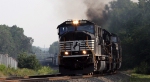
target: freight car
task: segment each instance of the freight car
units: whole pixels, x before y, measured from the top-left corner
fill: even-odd
[[[114,72],[120,68],[121,66],[122,59],[121,50],[120,40],[117,35],[116,35],[113,33],[111,33],[92,22],[88,20],[69,20],[64,22],[57,27],[58,31],[59,41],[59,46],[60,50],[58,55],[58,59],[59,71],[61,74],[69,75],[70,74],[90,74],[104,72],[102,73],[109,72]]]

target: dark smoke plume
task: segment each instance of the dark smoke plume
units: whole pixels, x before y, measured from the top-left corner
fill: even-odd
[[[92,0],[85,0],[85,3],[87,7],[86,15],[87,15],[88,20],[90,20],[95,23],[101,26],[103,26],[108,19],[107,10],[109,9],[107,4],[107,6],[105,6],[104,2],[105,4],[104,0],[103,2],[99,0],[94,0],[96,1]]]

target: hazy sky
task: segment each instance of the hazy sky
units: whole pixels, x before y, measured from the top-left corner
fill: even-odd
[[[58,40],[57,31],[57,29],[56,29],[59,24],[67,20],[68,19],[86,19],[85,13],[86,11],[86,7],[82,0],[0,0],[0,24],[5,24],[9,26],[16,25],[19,27],[24,29],[24,34],[29,37],[31,37],[35,40],[34,41],[33,45],[35,46],[44,47],[44,44],[47,49],[53,42]],[[111,1],[109,0],[104,0],[106,1]],[[134,0],[136,1],[138,0]]]

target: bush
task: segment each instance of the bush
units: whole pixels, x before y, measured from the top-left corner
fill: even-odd
[[[0,71],[2,71],[6,69],[6,66],[4,65],[0,65]]]
[[[135,68],[134,69],[135,74],[136,73],[143,74],[150,74],[150,67],[147,62],[141,62],[139,66]]]
[[[25,68],[37,70],[41,68],[41,66],[38,60],[38,58],[37,60],[35,55],[27,55],[27,53],[21,53],[18,57],[18,67],[21,68]]]

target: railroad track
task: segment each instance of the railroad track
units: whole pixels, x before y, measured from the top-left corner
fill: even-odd
[[[58,76],[56,75],[38,75],[40,76],[36,76],[22,77],[21,78],[19,77],[5,78],[1,78],[0,81],[9,82],[35,82],[39,81],[37,82],[49,81],[62,80],[74,79],[83,78],[97,77],[101,75],[83,75],[69,76],[65,76],[61,75],[63,76],[59,75]]]
[[[55,74],[53,75],[42,75],[34,76],[22,77],[18,77],[4,78],[0,78],[0,82],[54,82],[55,81],[60,82],[58,81],[63,82],[61,81],[66,82],[66,81],[69,82],[66,80],[79,79],[94,78],[96,78],[106,76],[110,76],[108,74],[102,75],[102,74],[88,75],[83,75],[69,76],[64,76],[60,74]],[[77,81],[80,82],[82,81]]]

